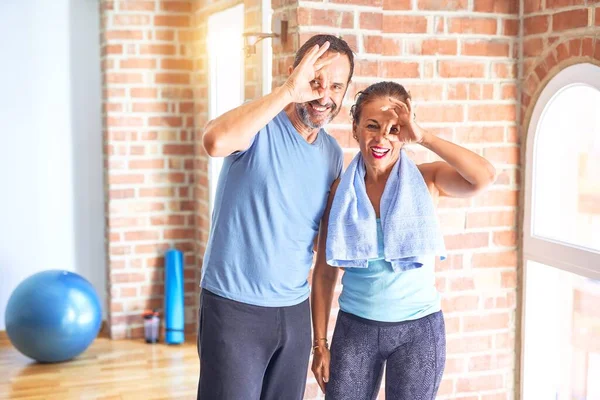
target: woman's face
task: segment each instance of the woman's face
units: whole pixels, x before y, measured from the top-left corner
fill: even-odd
[[[377,97],[363,104],[359,122],[353,125],[353,131],[354,137],[358,140],[361,153],[366,165],[378,171],[387,171],[392,168],[399,157],[403,144],[398,138],[399,130],[397,115],[392,111],[394,106],[386,97]]]

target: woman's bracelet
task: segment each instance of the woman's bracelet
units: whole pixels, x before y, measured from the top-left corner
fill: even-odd
[[[315,345],[312,350],[312,354],[314,354],[315,350],[319,349],[320,348],[324,346]],[[329,347],[326,343],[324,347],[329,350]]]
[[[320,347],[321,347],[320,342],[324,342],[324,347],[327,349],[329,349],[328,342],[327,338],[318,338],[320,339],[315,339],[314,342],[312,352],[314,355],[314,351]]]

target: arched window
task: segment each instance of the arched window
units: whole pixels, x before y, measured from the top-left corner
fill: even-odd
[[[528,130],[526,148],[525,204],[523,227],[524,285],[522,376],[522,396],[524,400],[600,399],[600,67],[585,63],[566,67],[546,85],[535,104]]]

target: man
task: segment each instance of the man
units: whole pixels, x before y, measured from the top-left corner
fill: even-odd
[[[203,136],[203,145],[210,156],[225,157],[216,194],[211,231],[203,264],[202,287],[198,341],[201,365],[198,400],[299,400],[303,398],[311,343],[308,273],[312,264],[313,248],[331,185],[341,174],[343,163],[341,147],[321,128],[339,113],[353,70],[353,53],[345,41],[330,35],[317,35],[308,40],[298,51],[287,81],[271,93],[228,112],[208,124]]]

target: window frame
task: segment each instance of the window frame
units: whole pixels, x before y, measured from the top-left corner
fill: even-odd
[[[524,400],[526,379],[525,372],[525,350],[527,326],[527,303],[528,262],[533,261],[588,278],[600,280],[600,252],[595,250],[542,237],[533,234],[532,208],[535,200],[533,190],[535,178],[535,157],[538,143],[540,124],[547,106],[555,96],[565,89],[573,85],[587,85],[600,91],[600,66],[589,63],[578,63],[565,68],[551,78],[538,97],[532,113],[527,131],[524,166],[525,170],[524,183],[522,239],[522,263],[523,261],[521,321],[520,383],[520,398]]]
[[[525,167],[525,176],[523,234],[523,254],[525,262],[529,260],[552,266],[593,279],[600,279],[600,251],[537,236],[533,234],[532,207],[534,203],[534,195],[533,190],[535,179],[535,156],[538,149],[539,128],[547,106],[555,96],[572,85],[587,85],[600,91],[600,67],[590,63],[580,63],[567,67],[554,76],[543,89],[533,109],[527,133]]]

